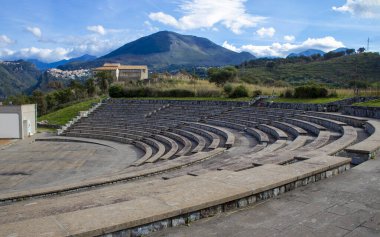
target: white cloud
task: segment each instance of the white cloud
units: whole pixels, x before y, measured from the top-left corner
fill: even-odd
[[[13,44],[14,42],[14,40],[10,39],[8,36],[4,35],[0,35],[0,45],[4,45]]]
[[[103,55],[121,46],[124,42],[120,40],[111,39],[100,39],[96,37],[90,36],[86,36],[82,37],[70,37],[59,42],[59,43],[68,45],[67,47],[47,48],[41,48],[35,47],[23,48],[15,51],[8,49],[0,49],[0,58],[6,60],[29,59],[38,59],[44,62],[52,62],[64,59],[80,56],[84,54],[89,54],[98,56]]]
[[[50,62],[68,58],[68,54],[72,51],[67,49],[61,48],[57,48],[53,49],[43,48],[31,47],[29,48],[23,48],[17,51],[13,51],[8,49],[3,49],[0,53],[0,57],[6,59],[12,60],[17,59],[21,59],[19,58],[26,59],[35,58],[41,60],[45,62]]]
[[[241,50],[235,46],[231,44],[230,44],[226,41],[224,41],[222,45],[223,47],[232,51],[237,52],[241,52]]]
[[[299,52],[308,49],[318,49],[327,52],[333,50],[337,48],[344,47],[344,44],[340,41],[338,41],[334,38],[330,36],[328,36],[321,38],[309,38],[301,43],[297,44],[287,43],[282,44],[277,42],[270,45],[244,45],[237,49],[241,51],[246,51],[250,52],[256,56],[259,57],[271,56],[278,57],[285,57],[289,54],[293,52]]]
[[[180,11],[184,15],[178,19],[170,15],[163,12],[156,12],[148,14],[150,19],[181,30],[187,30],[203,28],[212,29],[217,23],[221,24],[233,32],[237,34],[241,33],[243,28],[254,27],[259,23],[264,21],[267,18],[260,16],[254,16],[248,13],[247,12],[244,4],[246,0],[189,0],[185,1],[182,1],[180,5]]]
[[[284,38],[285,41],[292,42],[295,40],[295,36],[291,35],[285,35]]]
[[[87,26],[86,30],[87,29],[89,31],[94,32],[101,35],[105,35],[107,31],[106,30],[102,25],[94,25],[92,26]]]
[[[255,32],[261,37],[273,37],[275,33],[275,29],[273,27],[267,28],[261,27],[263,28],[261,28]]]
[[[346,13],[350,13],[350,14],[364,18],[380,18],[380,0],[346,0],[346,3],[340,7],[334,6],[331,8],[335,11]]]
[[[41,38],[42,34],[42,32],[40,28],[36,27],[27,27],[26,30],[32,33],[35,37],[40,38]]]
[[[154,32],[159,31],[159,28],[152,25],[150,21],[145,21],[144,24],[148,29],[149,31]]]
[[[14,54],[14,51],[10,50],[11,49],[3,48],[5,49],[0,49],[0,58],[6,58]]]

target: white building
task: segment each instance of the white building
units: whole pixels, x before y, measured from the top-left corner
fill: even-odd
[[[15,138],[22,139],[32,135],[36,133],[36,124],[37,110],[35,104],[28,104],[26,105],[20,105],[0,106],[0,138]]]
[[[106,63],[102,66],[97,68],[94,68],[93,70],[95,74],[99,72],[109,72],[112,76],[114,80],[114,82],[119,82],[136,81],[143,80],[148,78],[148,67],[145,65],[122,65],[118,63]]]

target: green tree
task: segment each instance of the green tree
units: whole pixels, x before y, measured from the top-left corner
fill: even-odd
[[[31,98],[33,102],[37,104],[37,110],[38,116],[39,116],[43,115],[47,113],[47,102],[45,98],[45,96],[43,92],[39,90],[35,90],[34,92],[33,90],[32,96]]]
[[[236,78],[237,74],[237,70],[235,67],[227,66],[229,67],[219,68],[221,69],[215,68],[210,68],[207,72],[208,77],[210,82],[212,82],[219,86],[222,85],[223,85],[227,82],[232,81]]]
[[[348,55],[352,55],[355,51],[355,49],[346,49],[346,54]]]
[[[92,97],[96,95],[96,89],[97,89],[95,81],[93,78],[89,78],[91,79],[86,80],[85,85],[87,92],[90,97]]]
[[[365,48],[364,47],[360,47],[357,51],[359,53],[364,53],[365,52]]]
[[[242,85],[240,85],[236,87],[230,95],[229,97],[233,98],[248,97],[248,91],[246,87]]]
[[[45,98],[47,105],[47,111],[49,111],[55,108],[58,104],[58,103],[53,93],[50,93],[46,95]]]
[[[95,77],[98,85],[102,93],[105,94],[108,92],[109,87],[113,80],[113,77],[111,73],[106,71],[101,71],[103,72],[98,72]]]
[[[266,68],[270,71],[272,71],[275,66],[276,65],[274,61],[268,61],[265,66],[266,66]]]

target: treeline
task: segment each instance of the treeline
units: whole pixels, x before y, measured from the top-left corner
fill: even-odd
[[[283,64],[287,64],[292,63],[290,64],[301,63],[306,63],[316,61],[322,61],[329,60],[333,58],[336,58],[355,54],[355,49],[345,49],[347,50],[337,52],[331,51],[322,55],[320,54],[315,54],[308,56],[301,55],[299,56],[292,56],[284,58],[261,58],[243,62],[243,63],[238,66],[238,68],[263,67],[267,67],[269,70],[271,69],[277,65]],[[357,54],[359,54],[364,53],[365,49],[364,48],[360,48],[357,50]]]
[[[336,92],[334,91],[330,93],[329,93],[328,89],[320,85],[314,85],[310,84],[312,85],[306,85],[297,87],[293,89],[288,89],[283,93],[279,96],[281,97],[290,98],[321,98],[332,97],[336,97],[338,96]]]

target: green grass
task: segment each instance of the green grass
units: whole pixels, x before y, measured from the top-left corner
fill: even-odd
[[[54,133],[58,130],[57,129],[51,128],[39,128],[38,126],[37,131],[37,133],[47,132],[50,133]]]
[[[374,107],[380,107],[380,99],[375,99],[377,100],[373,100],[365,102],[357,103],[356,103],[352,105],[359,106]]]
[[[249,97],[238,98],[234,98],[216,97],[134,97],[132,98],[123,98],[121,99],[138,100],[191,100],[210,101],[249,101],[253,99]]]
[[[100,98],[94,98],[96,99],[91,99],[86,101],[77,103],[72,105],[53,112],[42,116],[38,118],[38,121],[48,120],[49,124],[62,125],[66,124],[69,121],[73,118],[78,115],[79,111],[85,111],[89,109],[91,107],[92,103],[96,103],[100,101]]]
[[[319,98],[306,99],[302,98],[284,98],[280,97],[272,100],[273,102],[286,103],[303,103],[316,104],[320,104],[332,102],[344,99],[344,97],[337,97]]]

